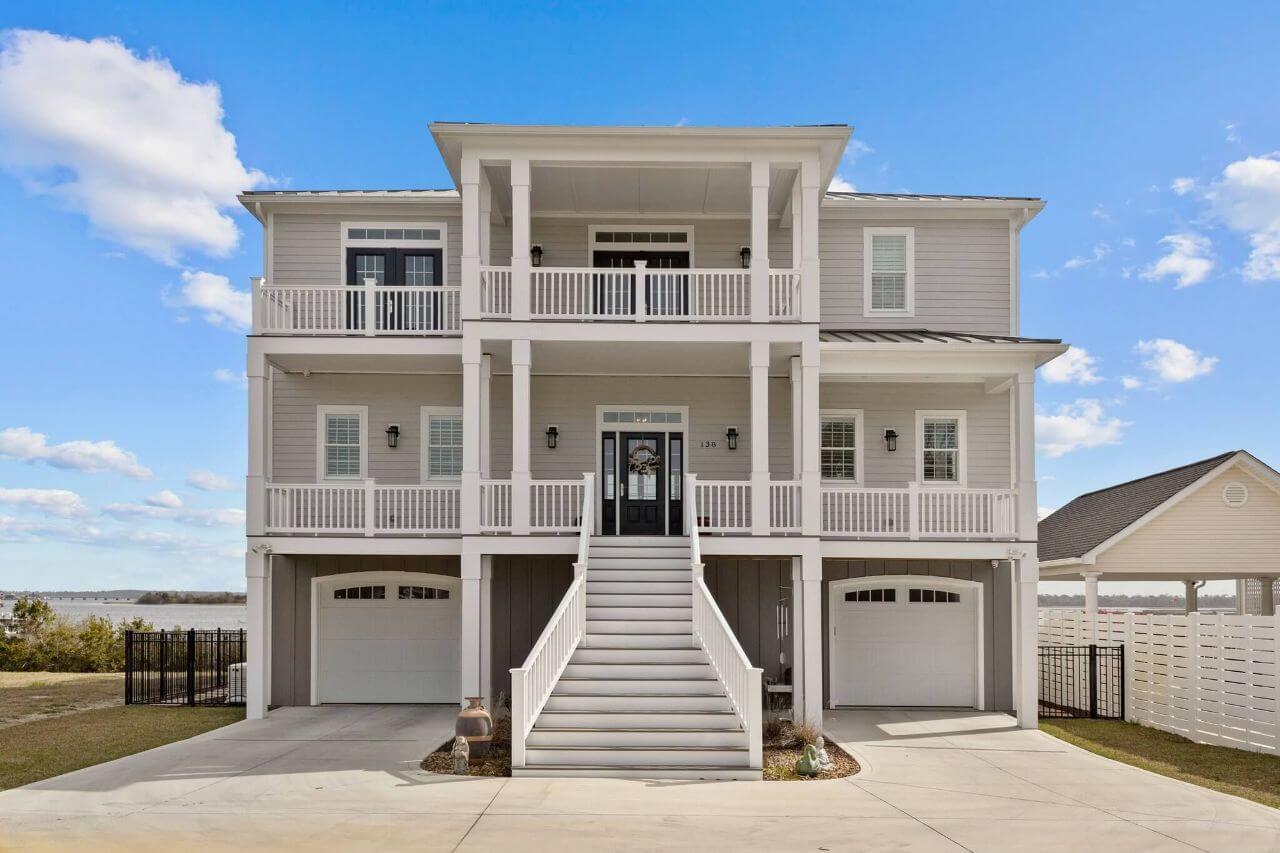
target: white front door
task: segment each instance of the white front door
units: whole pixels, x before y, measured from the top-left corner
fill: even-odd
[[[318,579],[314,585],[315,605],[314,647],[315,703],[456,703],[460,697],[460,591],[457,579],[418,573],[375,573],[351,574]]]
[[[871,578],[834,582],[830,585],[830,696],[832,705],[885,706],[980,707],[979,686],[981,671],[981,585],[971,582],[923,576]]]

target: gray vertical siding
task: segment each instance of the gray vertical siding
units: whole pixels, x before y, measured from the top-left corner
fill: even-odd
[[[763,669],[765,677],[782,682],[784,669],[792,668],[794,660],[791,626],[791,558],[708,557],[704,561],[704,577],[708,588],[751,663]],[[785,610],[787,618],[780,622],[779,614]],[[781,662],[780,654],[786,652],[786,665]]]
[[[530,650],[560,603],[572,580],[574,558],[568,555],[514,555],[493,557],[493,572],[491,584],[491,693],[495,706],[500,693],[510,698],[510,669],[522,666]]]

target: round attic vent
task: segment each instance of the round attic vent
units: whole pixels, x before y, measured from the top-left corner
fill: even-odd
[[[1247,502],[1249,494],[1247,487],[1243,484],[1238,482],[1231,482],[1225,486],[1222,492],[1224,503],[1231,507],[1238,507],[1242,506]]]

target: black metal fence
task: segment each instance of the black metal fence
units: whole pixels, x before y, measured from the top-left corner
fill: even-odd
[[[1039,646],[1039,713],[1042,718],[1066,718],[1125,719],[1125,682],[1124,645]]]
[[[203,705],[244,704],[246,682],[243,665],[246,659],[246,635],[244,630],[190,630],[183,631],[125,632],[125,704]]]

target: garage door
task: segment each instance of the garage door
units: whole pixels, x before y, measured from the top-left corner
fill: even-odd
[[[377,577],[349,576],[316,584],[317,623],[316,701],[323,703],[453,703],[459,700],[460,598],[456,579],[437,576],[405,575],[389,577],[380,573]]]
[[[980,586],[956,581],[919,577],[896,579],[886,578],[831,585],[830,690],[832,705],[939,706],[976,707],[980,648]]]

